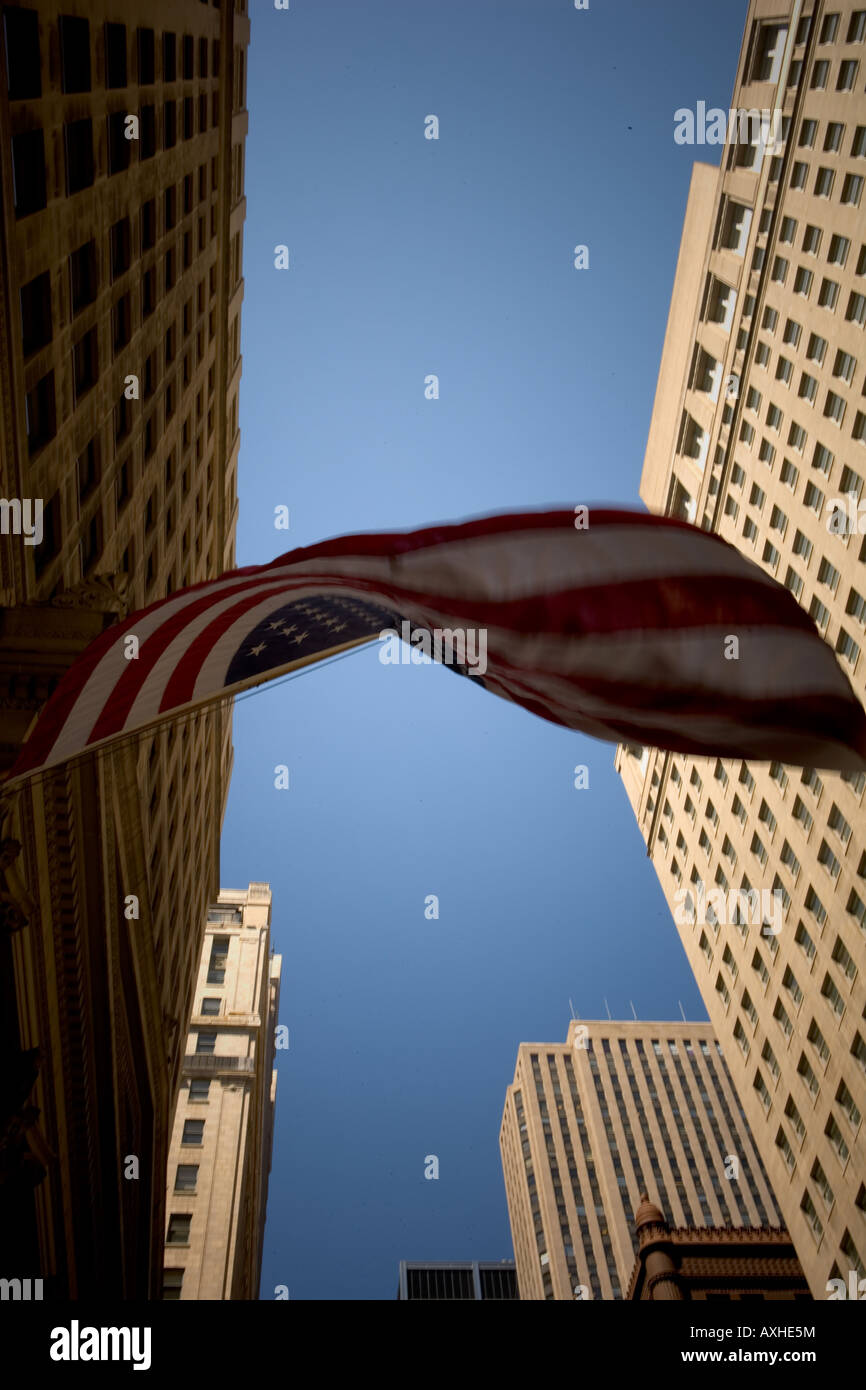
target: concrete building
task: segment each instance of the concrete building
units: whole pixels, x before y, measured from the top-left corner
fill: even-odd
[[[862,699],[866,677],[866,517],[858,508],[866,476],[866,10],[852,6],[752,0],[730,107],[783,112],[781,145],[728,140],[718,169],[699,163],[693,170],[640,492],[650,510],[686,518],[717,532],[786,586],[811,615]],[[866,1140],[861,1118],[866,1092],[866,775],[664,754],[650,749],[620,747],[616,762],[814,1296],[825,1297],[828,1279],[866,1271]]]
[[[429,1301],[460,1301],[464,1300],[487,1301],[515,1300],[519,1298],[515,1268],[512,1261],[504,1260],[500,1262],[426,1263],[400,1262],[399,1270],[398,1301],[416,1300]]]
[[[233,566],[235,532],[245,112],[245,56],[249,33],[245,0],[26,0],[3,10],[0,22],[0,494],[10,503],[0,537],[0,777],[9,769],[33,720],[66,668],[90,638],[120,615]],[[207,709],[31,780],[24,791],[0,797],[0,996],[6,1080],[0,1090],[0,1222],[4,1230],[4,1273],[45,1275],[46,1297],[159,1297],[165,1220],[163,1174],[207,906],[218,891],[218,842],[232,759],[230,705]],[[23,533],[19,518],[33,515],[42,503],[41,538]]]
[[[271,892],[267,883],[251,883],[246,891],[223,890],[208,914],[169,1153],[163,1298],[189,1300],[258,1299],[272,1144],[277,1078],[274,1062],[282,957],[270,953]]]
[[[645,1195],[634,1219],[639,1251],[625,1297],[631,1301],[774,1301],[809,1300],[813,1299],[788,1233],[783,1228],[671,1228],[660,1211]]]
[[[639,1248],[633,1222],[643,1192],[649,1192],[672,1226],[779,1226],[781,1222],[771,1189],[736,1096],[721,1051],[708,1023],[571,1021],[566,1044],[520,1044],[513,1083],[508,1088],[499,1137],[521,1299],[622,1299],[627,1289]]]

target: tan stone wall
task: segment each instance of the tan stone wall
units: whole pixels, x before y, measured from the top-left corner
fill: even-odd
[[[656,511],[665,507],[671,478],[679,478],[700,518],[789,588],[814,617],[862,700],[865,689],[866,536],[831,534],[828,503],[850,488],[861,494],[866,476],[866,444],[857,435],[866,377],[866,342],[855,295],[866,295],[866,193],[857,206],[843,201],[847,178],[866,175],[859,143],[866,118],[864,41],[847,41],[855,5],[839,4],[836,39],[824,43],[823,16],[814,41],[792,46],[793,83],[781,72],[779,86],[746,80],[754,20],[775,19],[792,7],[761,0],[750,7],[732,107],[781,108],[791,119],[782,165],[765,158],[754,170],[729,168],[726,148],[714,191],[712,229],[724,197],[755,209],[742,256],[704,240],[704,269],[737,291],[737,305],[728,329],[701,318],[701,295],[669,324],[668,337],[680,340],[679,360],[690,364],[697,343],[719,363],[722,383],[733,372],[740,381],[736,400],[711,399],[686,372],[660,379],[653,457],[647,456],[642,493]],[[622,748],[615,759],[672,911],[696,884],[780,893],[784,919],[778,935],[764,933],[761,922],[679,923],[678,929],[815,1298],[824,1296],[833,1270],[866,1272],[863,1105],[866,1100],[866,839],[863,801],[866,779],[789,767],[666,756],[650,751],[642,767]],[[706,432],[705,466],[677,452],[680,412],[687,410]],[[845,61],[860,63],[852,90],[839,90]],[[845,405],[840,424],[827,414],[829,392]],[[825,87],[813,88],[814,64],[829,64]],[[827,197],[815,190],[823,169],[834,179]],[[812,273],[811,285],[796,285],[800,271]]]

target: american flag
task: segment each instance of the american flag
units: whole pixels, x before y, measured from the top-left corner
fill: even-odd
[[[42,770],[179,712],[191,710],[368,641],[388,629],[457,630],[484,634],[487,661],[454,668],[487,690],[555,723],[599,738],[693,754],[784,762],[819,768],[859,771],[866,763],[866,715],[835,655],[790,593],[719,537],[677,520],[634,511],[590,507],[585,527],[578,528],[574,510],[519,512],[412,531],[339,537],[182,590],[104,630],[64,675],[24,745],[9,780]],[[138,658],[129,659],[131,636],[137,638]]]

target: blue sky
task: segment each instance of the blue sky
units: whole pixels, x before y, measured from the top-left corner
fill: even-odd
[[[287,12],[250,0],[238,562],[249,565],[336,534],[416,526],[527,506],[605,501],[635,506],[692,161],[718,152],[674,145],[674,109],[729,104],[747,4],[595,0],[581,13],[564,0],[376,0],[370,4],[294,0]],[[289,1027],[290,1049],[278,1054],[278,1094],[261,1297],[285,1283],[292,1299],[393,1299],[399,1260],[498,1260],[512,1255],[497,1138],[519,1042],[564,1040],[570,1015],[627,1017],[660,1018],[707,1017],[613,763],[614,748],[545,723],[435,666],[382,666],[376,645],[237,702],[235,764],[222,842],[222,885],[272,884],[274,947],[284,956],[280,1020]],[[274,507],[290,507],[291,531],[274,530]],[[574,245],[589,245],[589,270],[573,269]],[[274,789],[274,766],[289,765],[290,790]],[[575,764],[589,765],[590,788],[573,789]],[[424,919],[426,895],[440,896],[439,921]],[[439,375],[440,399],[425,400],[424,378]],[[276,245],[289,246],[290,269],[274,269]],[[424,1180],[427,1154],[439,1156],[439,1180]],[[423,138],[427,115],[439,117],[439,140]]]

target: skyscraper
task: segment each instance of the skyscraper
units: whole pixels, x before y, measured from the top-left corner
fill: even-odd
[[[401,1261],[399,1266],[398,1301],[464,1301],[517,1300],[518,1294],[514,1262],[505,1260],[498,1263],[486,1262],[422,1263]]]
[[[639,1249],[633,1219],[646,1190],[672,1226],[780,1226],[779,1212],[711,1026],[705,1023],[571,1021],[566,1044],[524,1043],[519,1046],[514,1082],[508,1087],[500,1134],[500,1145],[521,1299],[624,1298]]]
[[[29,725],[77,651],[110,620],[234,565],[238,409],[246,49],[250,32],[245,0],[155,0],[82,6],[38,0],[3,9],[0,69],[0,175],[3,189],[0,252],[0,492],[15,505],[0,541],[0,698],[4,716],[3,769],[9,769]],[[218,891],[218,838],[231,767],[230,706],[176,721],[39,777],[2,801],[3,926],[0,967],[8,1083],[0,1095],[3,1219],[12,1271],[45,1275],[47,1296],[158,1297],[161,1285],[166,1152],[207,905]],[[40,510],[42,535],[15,525]]]
[[[811,615],[863,699],[866,668],[866,518],[857,512],[866,474],[866,201],[866,9],[754,1],[750,4],[731,106],[735,111],[782,111],[779,142],[730,126],[719,169],[698,163],[693,172],[641,484],[646,506],[716,531],[785,585]],[[616,762],[814,1296],[826,1297],[827,1280],[854,1270],[866,1275],[866,1152],[861,1113],[866,1086],[866,775],[662,754],[649,749],[620,747]],[[720,660],[784,661],[784,652],[751,649],[747,632],[720,637]]]
[[[186,1300],[256,1299],[258,1295],[273,1133],[277,1078],[274,1062],[282,957],[269,953],[271,896],[268,884],[252,882],[246,891],[224,890],[209,910],[169,1152],[166,1241],[163,1298]]]

